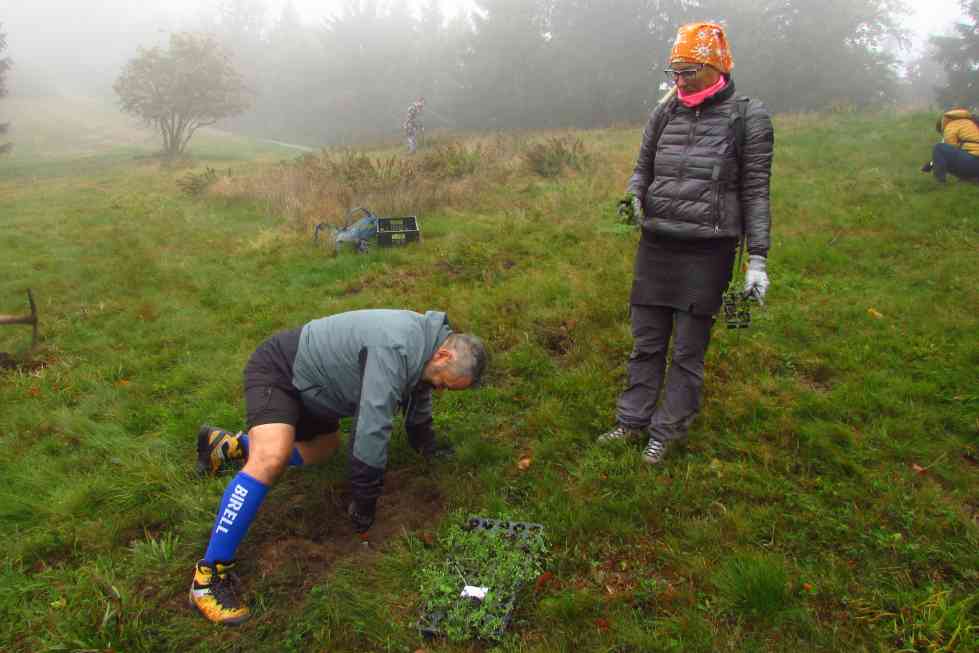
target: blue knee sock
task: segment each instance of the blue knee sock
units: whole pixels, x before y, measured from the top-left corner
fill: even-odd
[[[237,548],[245,536],[268,490],[267,486],[244,472],[239,472],[232,480],[228,486],[221,501],[212,533],[204,558],[205,562],[212,565],[216,562],[228,562],[234,560]]]
[[[304,466],[304,461],[298,449],[294,447],[293,451],[288,462],[288,466]],[[246,458],[248,455],[248,435],[243,433],[239,436],[239,440]]]

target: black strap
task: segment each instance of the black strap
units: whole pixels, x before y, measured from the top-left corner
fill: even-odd
[[[657,125],[655,134],[654,145],[657,145],[666,127],[675,114],[678,100],[672,97],[664,108],[662,113],[662,117]],[[656,150],[654,147],[653,151],[655,155]]]
[[[651,173],[655,168],[655,157],[659,141],[668,124],[673,117],[675,113],[678,101],[675,96],[666,102],[668,103],[664,107],[659,117],[659,121],[655,128],[655,137],[653,142],[652,153],[653,159],[650,166]]]
[[[747,110],[750,98],[745,95],[736,99],[735,110],[731,114],[730,118],[735,134],[735,151],[741,173],[743,174],[744,169],[742,157],[743,157],[746,128],[746,118]],[[733,282],[737,283],[737,276],[742,270],[744,253],[746,245],[746,233],[742,232],[740,237],[739,250],[736,262],[736,267],[732,277]]]
[[[732,112],[730,118],[731,125],[735,132],[735,150],[739,165],[742,161],[745,140],[746,124],[746,117],[748,105],[750,101],[749,97],[744,96],[737,98],[735,111]]]

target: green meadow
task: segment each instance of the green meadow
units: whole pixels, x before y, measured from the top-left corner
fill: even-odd
[[[170,169],[147,157],[155,146],[148,133],[100,120],[48,120],[26,107],[13,121],[14,157],[0,161],[0,314],[26,313],[28,287],[38,300],[41,343],[31,352],[29,327],[0,326],[0,348],[16,361],[0,374],[0,651],[685,651],[979,651],[979,186],[953,180],[944,188],[918,171],[933,143],[933,115],[900,113],[779,116],[777,130],[769,299],[746,331],[716,327],[708,357],[705,406],[687,442],[655,469],[642,464],[636,447],[599,448],[593,439],[611,425],[631,346],[627,304],[637,233],[618,224],[613,211],[633,165],[642,127],[555,134],[471,135],[458,144],[441,134],[422,150],[417,176],[391,181],[399,197],[371,189],[380,209],[420,206],[421,244],[335,256],[331,246],[313,242],[309,222],[287,216],[252,183],[298,153],[214,132],[190,144],[195,161]],[[228,476],[200,480],[194,475],[195,437],[200,423],[243,428],[242,367],[255,346],[274,332],[330,313],[372,307],[446,310],[456,328],[482,335],[492,350],[491,371],[483,388],[436,398],[436,429],[456,445],[457,457],[428,467],[396,428],[372,551],[359,547],[342,515],[347,463],[341,454],[324,467],[291,470],[272,491],[238,555],[253,618],[236,630],[213,626],[187,606],[187,591]],[[543,523],[550,547],[546,573],[524,590],[508,634],[501,641],[458,644],[419,637],[419,569],[443,556],[439,535],[470,514]],[[209,165],[223,178],[200,197],[183,194],[177,182]],[[343,202],[364,199],[357,179]]]

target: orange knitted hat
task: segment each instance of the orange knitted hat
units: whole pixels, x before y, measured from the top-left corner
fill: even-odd
[[[686,24],[680,27],[670,57],[670,62],[676,62],[701,63],[709,65],[726,74],[731,72],[734,64],[729,45],[724,30],[719,24],[704,22]]]

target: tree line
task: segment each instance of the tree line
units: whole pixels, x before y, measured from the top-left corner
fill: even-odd
[[[291,1],[271,20],[261,0],[224,0],[199,35],[174,34],[169,47],[144,50],[121,72],[115,88],[138,96],[122,97],[122,106],[158,128],[173,150],[199,126],[223,119],[223,126],[263,137],[315,145],[353,143],[398,135],[408,105],[420,95],[427,98],[426,128],[493,129],[602,126],[642,121],[662,93],[666,60],[677,25],[693,20],[717,20],[727,25],[736,63],[734,75],[740,93],[763,99],[775,111],[818,110],[838,106],[867,107],[902,102],[912,92],[947,105],[979,105],[979,0],[961,0],[966,19],[949,36],[932,38],[932,57],[916,62],[902,80],[893,51],[906,37],[899,26],[904,6],[901,0],[479,0],[476,12],[447,20],[439,0],[424,0],[416,12],[402,0],[349,0],[338,14],[319,24],[304,23]],[[168,86],[176,87],[177,105],[205,95],[212,104],[178,129],[166,123],[167,102],[137,94]],[[168,83],[143,86],[131,74],[155,69]],[[195,79],[176,75],[181,52],[194,62]],[[0,30],[0,98],[11,60],[2,57],[6,42]],[[209,88],[201,73],[206,69],[228,73]],[[938,73],[944,73],[948,83],[938,88]]]
[[[291,2],[271,24],[264,24],[264,10],[252,0],[228,0],[212,28],[235,54],[249,85],[258,92],[252,110],[235,121],[235,127],[280,139],[317,143],[353,142],[396,133],[409,103],[420,95],[427,98],[426,126],[476,129],[598,126],[642,120],[662,93],[663,70],[677,26],[690,20],[715,19],[727,24],[736,62],[734,76],[740,92],[762,98],[775,111],[818,109],[841,104],[864,106],[895,101],[900,93],[897,63],[887,46],[905,38],[899,25],[901,0],[533,0],[478,0],[474,14],[447,20],[438,0],[426,0],[416,14],[399,1],[363,0],[348,2],[338,14],[321,25],[304,25]]]

